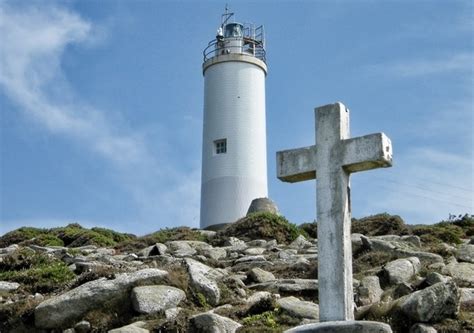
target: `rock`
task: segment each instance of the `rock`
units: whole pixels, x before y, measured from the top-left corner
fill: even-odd
[[[456,254],[456,258],[460,261],[469,263],[474,264],[474,245],[468,244],[463,244],[459,246],[459,247]]]
[[[421,266],[420,261],[417,257],[410,257],[405,259],[398,259],[390,262],[385,265],[382,271],[382,274],[389,284],[393,285],[409,281],[418,273]]]
[[[249,286],[249,288],[259,290],[263,290],[273,292],[287,292],[285,293],[294,292],[318,292],[318,280],[312,279],[278,279],[280,280],[271,281],[263,283],[256,284]]]
[[[0,254],[8,254],[13,252],[19,249],[19,245],[15,244],[13,244],[5,248],[0,248]]]
[[[448,280],[449,279],[445,276],[436,272],[431,272],[426,276],[425,281],[425,283],[429,286],[431,286],[437,283],[442,282],[447,282]]]
[[[377,276],[368,276],[363,278],[360,282],[360,284],[357,289],[358,305],[366,305],[378,302],[380,301],[383,291],[380,286],[379,279]]]
[[[175,257],[188,257],[192,256],[198,252],[192,247],[190,245],[187,241],[172,241],[167,243],[169,248],[169,249]]]
[[[457,313],[459,308],[459,300],[458,289],[455,283],[451,281],[444,283],[439,283],[425,289],[413,293],[405,298],[401,299],[399,306],[402,312],[411,319],[416,322],[436,322],[453,315]]]
[[[302,318],[319,319],[319,306],[314,303],[306,301],[302,301],[295,297],[292,296],[283,298],[277,300],[277,303],[280,307],[282,309],[289,313],[290,315]]]
[[[113,329],[108,331],[108,333],[148,333],[151,332],[147,329],[143,328],[146,324],[147,323],[143,321],[139,321],[119,328]]]
[[[246,242],[247,246],[252,247],[267,247],[268,243],[267,240],[261,239],[255,239],[257,240],[253,240]]]
[[[3,292],[10,292],[14,291],[20,287],[20,284],[15,282],[0,281],[0,293]]]
[[[266,248],[260,247],[251,247],[253,248],[248,248],[243,252],[247,255],[259,255],[263,254],[266,250]]]
[[[218,286],[217,281],[226,275],[226,274],[219,270],[210,267],[190,258],[185,259],[192,286],[199,292],[200,292],[205,296],[208,303],[214,306],[218,304],[220,300],[220,290]]]
[[[419,236],[413,235],[404,235],[406,236],[401,236],[401,240],[405,242],[407,242],[419,248],[421,248],[421,241]]]
[[[399,298],[407,295],[413,292],[413,289],[411,285],[405,282],[404,282],[397,285],[393,292],[393,295],[394,299],[398,299]]]
[[[201,253],[206,257],[216,260],[218,260],[226,258],[227,254],[227,252],[225,249],[221,248],[209,248],[207,249],[203,249]]]
[[[461,306],[473,306],[474,304],[474,288],[460,288],[460,300]]]
[[[247,216],[250,214],[258,212],[267,212],[275,214],[279,214],[279,212],[278,208],[274,202],[268,198],[257,198],[253,200],[252,201],[247,212]]]
[[[74,326],[74,329],[75,333],[86,333],[90,331],[91,329],[91,325],[88,321],[82,320],[84,321],[81,321]]]
[[[35,325],[40,328],[49,328],[66,327],[80,319],[84,314],[93,309],[99,307],[104,303],[110,304],[114,301],[120,302],[129,295],[130,290],[137,285],[152,284],[160,283],[168,274],[166,271],[155,269],[145,269],[136,272],[119,274],[112,280],[108,280],[104,278],[88,282],[80,286],[58,296],[53,297],[39,304],[35,309]]]
[[[365,237],[364,235],[357,233],[352,233],[351,236],[352,249],[353,253],[356,253],[360,251],[363,247],[363,243],[361,237]]]
[[[173,320],[178,316],[182,309],[183,308],[177,307],[176,308],[172,308],[165,310],[165,318],[169,321]]]
[[[166,245],[161,243],[155,243],[157,244],[148,247],[138,252],[138,256],[146,258],[151,256],[162,255],[166,254],[167,250],[168,250]]]
[[[409,333],[437,333],[437,330],[431,326],[426,325],[418,323],[418,324],[413,325],[410,329]]]
[[[242,325],[226,317],[221,316],[214,313],[207,312],[191,317],[190,322],[190,332],[223,333],[233,333],[237,331]]]
[[[306,239],[303,235],[299,235],[289,246],[290,248],[299,249],[305,248],[313,246],[313,244]]]
[[[474,264],[469,263],[465,262],[459,263],[453,261],[442,268],[441,273],[447,275],[451,276],[457,284],[461,287],[474,287]]]
[[[267,261],[266,258],[262,255],[255,255],[251,256],[245,256],[240,258],[235,261],[235,263],[251,262],[258,261]]]
[[[263,301],[271,300],[272,298],[272,294],[269,292],[263,291],[259,291],[250,296],[246,301],[250,308],[251,307]]]
[[[268,272],[259,268],[252,268],[249,273],[248,277],[253,281],[257,283],[259,283],[271,281],[275,280],[275,276],[270,272]]]
[[[174,308],[182,301],[186,298],[185,292],[180,289],[174,287],[162,285],[155,285],[153,286],[148,286],[136,287],[132,290],[131,299],[134,310],[140,313],[144,314],[161,313],[170,308]]]

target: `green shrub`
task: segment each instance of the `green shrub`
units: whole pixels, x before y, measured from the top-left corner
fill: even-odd
[[[462,228],[452,223],[448,222],[441,222],[434,225],[413,226],[412,229],[413,234],[420,236],[425,245],[434,244],[444,242],[452,244],[458,244],[462,243],[462,239],[465,235],[465,234]]]
[[[0,248],[7,247],[13,244],[21,244],[22,242],[30,240],[37,237],[42,234],[46,232],[46,230],[37,228],[29,227],[22,227],[7,233],[0,238]]]
[[[361,219],[357,219],[353,218],[352,221],[351,232],[363,234],[367,236],[374,236],[394,234],[395,235],[405,235],[410,234],[410,228],[406,225],[401,217],[397,215],[391,215],[387,213],[384,213],[366,217]]]
[[[315,239],[317,238],[317,222],[313,222],[311,223],[304,223],[298,226],[298,229],[299,227],[301,233],[306,237],[308,236]]]
[[[276,239],[278,243],[289,243],[295,239],[302,233],[298,227],[290,222],[284,217],[276,214],[265,212],[259,212],[250,214],[234,223],[230,224],[216,234],[213,240],[213,244],[217,244],[227,237],[236,237],[246,241],[256,239],[264,239],[268,240],[272,239]]]
[[[246,317],[242,321],[245,326],[258,326],[263,325],[270,328],[278,328],[279,326],[278,322],[277,321],[277,314],[278,310],[276,309],[273,311],[267,311],[260,314],[258,314]]]

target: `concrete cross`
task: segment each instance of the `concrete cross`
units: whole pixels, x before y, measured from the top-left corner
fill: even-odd
[[[320,321],[331,321],[354,320],[353,309],[351,227],[350,188],[349,178],[351,173],[382,167],[390,167],[392,163],[392,149],[390,139],[382,133],[373,134],[355,138],[350,138],[349,127],[349,110],[341,103],[330,104],[315,109],[316,123],[316,145],[308,147],[277,152],[277,177],[281,180],[287,182],[298,182],[317,178],[317,197],[318,245],[318,270]]]

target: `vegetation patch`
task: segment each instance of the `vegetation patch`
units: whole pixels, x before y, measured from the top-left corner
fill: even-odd
[[[352,218],[352,224],[351,233],[359,233],[368,236],[393,235],[406,235],[410,234],[410,227],[406,225],[401,217],[397,215],[392,215],[385,213],[374,215],[360,219]]]
[[[234,223],[228,225],[222,230],[218,231],[216,235],[213,239],[214,244],[222,243],[227,237],[236,237],[245,241],[256,239],[266,239],[264,240],[276,239],[278,243],[284,243],[288,244],[298,237],[301,233],[297,226],[289,222],[285,217],[275,214],[267,212],[259,212],[250,214]]]

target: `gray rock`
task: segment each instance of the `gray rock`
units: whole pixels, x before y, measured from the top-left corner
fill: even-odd
[[[75,333],[86,333],[90,331],[91,329],[91,325],[88,321],[82,320],[74,326],[74,329]]]
[[[457,253],[456,257],[459,261],[466,262],[473,264],[474,264],[474,245],[468,244],[463,244],[459,246],[456,255]]]
[[[191,285],[195,288],[205,296],[208,303],[214,306],[218,304],[220,299],[220,290],[218,286],[217,281],[222,278],[226,275],[222,270],[214,269],[195,260],[187,258],[185,260],[190,278]]]
[[[161,243],[156,243],[156,244],[143,249],[137,253],[141,257],[142,257],[146,258],[150,256],[162,255],[166,254],[167,250],[168,250],[166,245]]]
[[[177,307],[176,308],[172,308],[165,310],[165,318],[169,321],[173,320],[178,316],[182,309],[183,308]]]
[[[360,282],[360,284],[357,289],[358,305],[366,305],[374,303],[379,302],[383,293],[383,291],[380,285],[379,278],[376,276],[368,276],[363,278]]]
[[[286,331],[283,333],[392,333],[390,326],[384,323],[368,321],[333,321],[329,322],[303,325],[293,328]]]
[[[459,300],[458,289],[455,283],[451,281],[444,283],[439,283],[414,293],[400,300],[399,306],[402,312],[407,316],[416,322],[436,322],[453,315],[457,313],[459,308]]]
[[[225,259],[227,255],[227,251],[223,248],[215,247],[217,248],[208,248],[201,250],[202,255],[203,255],[208,258],[210,258],[216,260]]]
[[[169,249],[172,254],[176,257],[189,257],[194,255],[198,252],[186,241],[172,241],[167,243]]]
[[[104,303],[112,304],[114,300],[119,303],[128,297],[130,290],[137,285],[154,284],[160,283],[169,273],[158,269],[145,269],[131,273],[118,274],[114,280],[108,280],[104,278],[88,282],[80,286],[58,296],[53,297],[39,304],[35,309],[35,326],[41,328],[49,328],[66,327],[71,324],[82,318],[84,314],[91,310],[99,307]]]
[[[405,282],[398,284],[395,288],[393,292],[393,296],[395,300],[396,299],[405,296],[413,292],[413,287],[409,284]]]
[[[247,215],[258,212],[267,212],[275,214],[279,214],[279,212],[278,208],[274,202],[268,198],[259,198],[252,200],[247,212]]]
[[[361,237],[366,237],[361,234],[357,233],[352,233],[351,236],[352,249],[353,253],[356,253],[363,248],[363,243]]]
[[[448,277],[445,276],[436,272],[431,272],[426,276],[425,280],[426,284],[427,284],[430,286],[440,282],[446,282],[448,281]]]
[[[460,300],[461,306],[470,306],[474,305],[474,288],[460,288]]]
[[[256,282],[257,283],[261,283],[275,280],[275,276],[270,272],[268,272],[257,267],[251,269],[248,276],[251,280]]]
[[[221,316],[214,313],[207,312],[191,317],[190,322],[190,328],[191,332],[221,333],[233,333],[237,331],[242,325],[226,317]]]
[[[295,297],[292,296],[283,298],[277,300],[277,304],[279,305],[281,309],[289,313],[290,315],[302,318],[319,319],[319,307],[316,303],[306,301],[302,301]]]
[[[312,279],[280,279],[278,280],[256,284],[249,286],[249,288],[257,290],[263,290],[273,292],[316,292],[318,289],[318,280]]]
[[[147,323],[143,321],[139,321],[119,328],[113,329],[108,331],[108,333],[148,333],[151,332],[147,329],[143,328],[146,324]]]
[[[247,255],[259,255],[263,254],[266,250],[266,248],[260,247],[250,247],[252,248],[248,248],[243,252]]]
[[[250,296],[246,301],[247,305],[250,307],[254,306],[256,304],[269,300],[271,300],[273,296],[272,295],[270,292],[263,291],[259,291]]]
[[[447,275],[451,276],[457,284],[461,287],[474,287],[474,264],[469,263],[465,262],[459,263],[453,261],[442,268],[441,273]]]
[[[136,287],[132,290],[131,299],[134,310],[140,313],[144,314],[161,313],[170,308],[174,308],[182,301],[186,298],[185,292],[180,289],[174,287],[163,285],[155,285],[153,286],[148,286]]]
[[[390,262],[385,265],[383,269],[383,274],[387,281],[391,285],[407,282],[411,279],[418,273],[421,266],[420,261],[417,257],[411,257],[404,259],[398,259]]]
[[[251,262],[258,261],[267,261],[266,258],[262,255],[255,255],[251,256],[245,256],[240,258],[235,261],[235,263]]]
[[[299,235],[289,246],[291,248],[297,249],[301,249],[311,247],[314,245],[306,239],[303,235]]]
[[[419,248],[420,248],[422,244],[421,243],[420,237],[415,235],[407,235],[405,236],[401,236],[401,240],[405,242],[407,242]]]
[[[17,244],[13,244],[5,248],[0,248],[0,254],[8,254],[13,252],[19,249],[19,246]]]
[[[267,247],[268,243],[266,240],[260,239],[256,239],[258,240],[252,240],[247,242],[246,244],[250,247]]]
[[[418,323],[418,324],[413,325],[410,329],[409,333],[437,333],[437,330],[431,326],[430,326],[423,324]]]
[[[0,293],[3,292],[11,292],[17,290],[20,286],[20,284],[15,282],[0,281]]]

